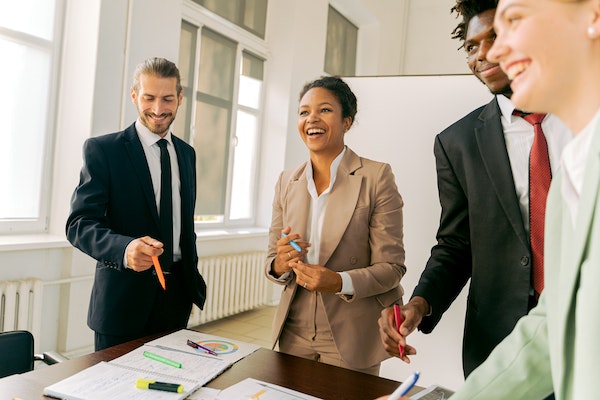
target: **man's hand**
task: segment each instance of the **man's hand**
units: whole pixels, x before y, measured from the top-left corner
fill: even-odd
[[[401,306],[403,317],[403,322],[400,331],[401,335],[405,337],[412,333],[420,324],[422,320],[429,312],[430,308],[429,304],[425,298],[419,296],[415,296],[405,305]]]
[[[389,307],[383,310],[378,321],[381,339],[385,349],[390,355],[400,358],[406,363],[410,363],[410,359],[406,356],[417,354],[416,349],[406,344],[406,337],[416,329],[421,322],[422,318],[429,312],[429,305],[423,297],[416,296],[405,305],[400,307],[402,315],[403,322],[398,330],[395,323],[393,307]],[[400,357],[399,346],[403,346],[405,351],[404,357]]]
[[[126,247],[126,258],[128,266],[136,272],[141,272],[150,269],[153,265],[151,256],[160,256],[163,252],[163,243],[146,235],[145,237],[135,239]]]

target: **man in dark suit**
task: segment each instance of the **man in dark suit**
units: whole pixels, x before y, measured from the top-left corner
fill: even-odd
[[[179,71],[173,62],[160,58],[151,58],[137,66],[130,95],[139,113],[138,120],[123,131],[88,139],[83,148],[84,160],[79,183],[72,196],[71,209],[66,226],[67,239],[77,248],[97,260],[88,316],[88,325],[95,333],[95,349],[98,350],[153,333],[185,328],[194,302],[202,309],[206,296],[206,285],[197,268],[196,236],[194,230],[194,211],[196,192],[195,153],[192,147],[173,135],[171,127],[182,99]],[[160,256],[166,282],[166,289],[161,288],[151,256]],[[163,184],[168,174],[172,183]],[[166,153],[160,148],[166,139]],[[167,220],[161,226],[161,212]]]
[[[475,110],[440,133],[435,139],[434,150],[436,162],[439,196],[442,210],[436,244],[431,251],[431,255],[409,302],[401,308],[404,320],[399,334],[396,330],[391,309],[384,310],[379,320],[381,336],[386,349],[391,355],[399,356],[398,344],[406,345],[405,337],[417,328],[425,333],[430,333],[470,279],[463,343],[463,369],[466,376],[487,358],[492,349],[511,332],[517,321],[536,304],[537,298],[532,287],[531,251],[529,241],[529,192],[528,159],[533,137],[533,127],[520,117],[513,115],[514,107],[509,99],[511,95],[508,79],[499,66],[486,60],[486,55],[495,39],[493,24],[496,0],[458,0],[452,10],[462,16],[462,21],[454,31],[454,37],[462,41],[470,69],[496,96],[490,103]],[[560,152],[570,138],[569,130],[555,117],[548,115],[542,124],[548,144],[552,169],[559,165]],[[415,350],[408,345],[406,354],[415,354]]]

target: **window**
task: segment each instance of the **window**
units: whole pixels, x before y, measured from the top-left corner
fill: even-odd
[[[46,218],[49,196],[50,159],[53,129],[53,120],[56,89],[60,20],[63,0],[21,0],[11,3],[10,7],[4,7],[0,15],[0,51],[3,61],[0,65],[0,76],[2,91],[0,106],[5,119],[0,150],[0,185],[4,194],[0,198],[0,232],[39,232],[47,229]]]
[[[193,0],[200,5],[233,23],[263,39],[265,38],[266,14],[268,0]]]
[[[220,23],[209,18],[201,12],[191,12],[189,17],[182,22],[180,42],[179,64],[184,94],[184,99],[175,123],[175,133],[195,147],[197,159],[197,201],[195,211],[195,219],[199,227],[246,225],[254,223],[255,207],[255,193],[260,125],[262,116],[262,100],[265,58],[257,53],[265,53],[251,44],[257,39],[247,39],[250,35],[241,31],[223,29]]]
[[[324,68],[325,72],[331,75],[350,76],[354,76],[356,69],[357,40],[358,34],[358,28],[331,6],[329,6],[327,29],[325,64]]]

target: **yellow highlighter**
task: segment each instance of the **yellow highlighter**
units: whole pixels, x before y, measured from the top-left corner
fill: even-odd
[[[182,385],[173,383],[157,382],[157,381],[140,378],[136,382],[136,388],[143,389],[148,389],[179,393],[183,393],[184,389]]]

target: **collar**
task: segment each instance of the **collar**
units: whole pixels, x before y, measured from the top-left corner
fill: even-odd
[[[160,136],[150,131],[147,127],[143,125],[141,121],[138,116],[138,118],[135,123],[135,126],[138,136],[143,144],[147,146],[151,146],[156,143],[162,138]],[[171,145],[173,145],[171,127],[169,127],[169,131],[167,133],[164,137]]]
[[[513,116],[513,112],[516,108],[510,99],[504,95],[495,95],[504,121],[510,124],[514,122],[513,118],[518,118],[515,116]]]
[[[332,187],[335,181],[337,173],[338,168],[346,151],[346,147],[345,145],[341,152],[333,161],[330,167],[330,183],[329,187]],[[313,170],[311,161],[309,160],[307,166],[305,175],[307,180],[310,182],[314,182],[313,179]]]

